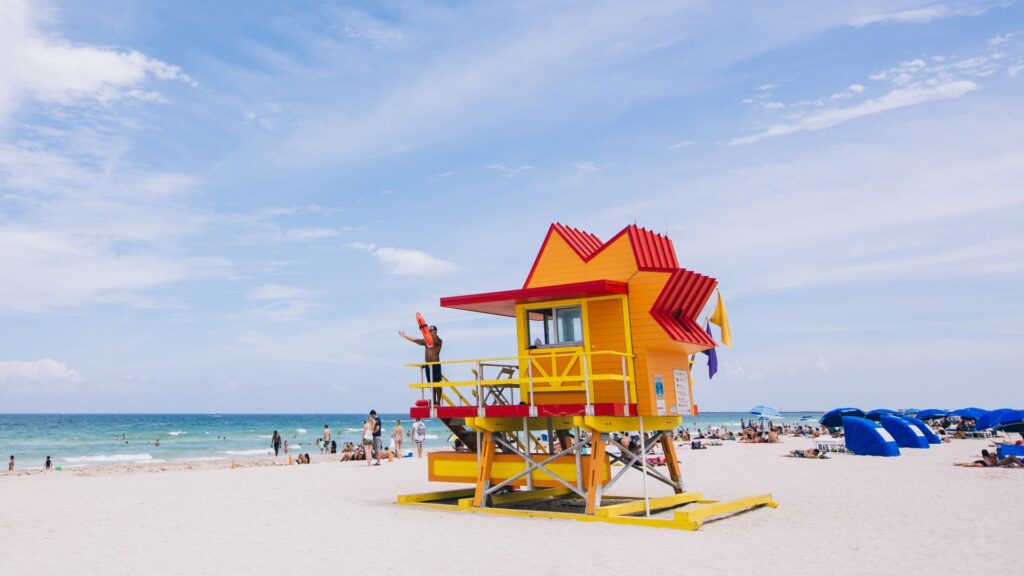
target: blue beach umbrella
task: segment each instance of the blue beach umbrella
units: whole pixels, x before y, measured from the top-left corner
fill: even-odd
[[[919,412],[916,416],[919,420],[929,420],[942,418],[947,416],[950,414],[948,411],[939,409],[927,409]]]
[[[985,412],[975,408],[963,408],[958,410],[951,412],[951,414],[959,417],[965,419],[978,421]]]
[[[867,412],[864,417],[870,420],[876,421],[880,420],[882,415],[894,415],[898,413],[894,410],[888,409],[878,409]]]
[[[861,418],[864,417],[864,412],[858,408],[850,407],[843,407],[831,410],[822,416],[819,421],[820,425],[830,428],[837,428],[842,426],[842,420],[843,416],[849,416]]]
[[[997,422],[993,426],[994,429],[1012,432],[1016,432],[1020,434],[1024,437],[1024,410],[1017,410],[1007,409],[1001,412]]]
[[[1003,416],[1007,416],[1011,418],[1019,411],[1007,408],[1006,408],[989,411],[981,415],[981,417],[977,419],[976,425],[976,429],[980,430],[984,430],[993,428],[999,424]]]
[[[759,405],[751,409],[749,413],[756,415],[762,419],[780,418],[782,417],[778,410],[770,407]]]

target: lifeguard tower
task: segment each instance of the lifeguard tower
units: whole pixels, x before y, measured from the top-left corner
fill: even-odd
[[[464,450],[429,452],[428,479],[473,485],[459,490],[399,496],[398,503],[495,513],[555,517],[697,530],[705,520],[761,506],[776,506],[769,494],[728,501],[712,501],[685,490],[671,434],[694,409],[689,356],[717,345],[696,321],[716,289],[717,280],[679,267],[673,244],[666,236],[632,225],[605,243],[589,233],[556,223],[551,225],[522,289],[440,298],[443,307],[516,318],[518,356],[441,362],[445,378],[439,383],[423,382],[423,364],[410,365],[420,370],[420,382],[410,385],[422,395],[410,412],[412,418],[439,418],[461,442]],[[643,496],[611,496],[608,491],[631,469],[643,473]],[[669,485],[673,495],[651,498],[647,492],[647,479]],[[639,448],[631,444],[630,435],[639,436]]]

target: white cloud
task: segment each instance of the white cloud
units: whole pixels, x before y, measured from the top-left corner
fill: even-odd
[[[957,98],[979,87],[974,82],[966,80],[953,80],[942,84],[927,86],[921,85],[895,89],[879,98],[867,100],[856,105],[844,108],[829,109],[807,114],[794,123],[775,125],[758,134],[732,139],[729,143],[733,145],[750,144],[768,137],[779,136],[805,131],[815,131],[835,126],[851,120],[892,110],[938,100]]]
[[[856,27],[861,27],[873,24],[925,23],[942,18],[972,16],[980,15],[996,7],[1004,7],[1012,4],[1014,0],[968,0],[958,2],[936,3],[914,8],[872,14],[854,19],[850,24]]]
[[[447,171],[429,176],[428,179],[431,182],[436,182],[446,178],[454,177],[457,173],[456,171]]]
[[[178,67],[147,56],[135,50],[120,51],[109,48],[72,43],[54,36],[44,36],[37,28],[37,18],[31,11],[39,6],[23,0],[8,0],[3,7],[4,18],[0,19],[0,126],[23,98],[28,97],[44,103],[67,105],[85,102],[109,103],[120,100],[140,100],[149,101],[162,99],[159,92],[146,88],[145,84],[151,79],[180,81],[195,85],[194,81]]]
[[[511,168],[502,164],[489,164],[484,167],[502,174],[506,178],[513,178],[522,172],[532,170],[532,166],[527,165]]]
[[[81,379],[79,372],[66,364],[49,358],[45,358],[37,361],[0,361],[0,392],[11,392],[18,395],[31,393],[36,394],[42,393],[49,395],[70,392],[74,390]]]
[[[669,145],[668,149],[679,149],[688,147],[692,146],[693,142],[689,140],[680,141]]]
[[[808,131],[815,131],[836,126],[852,120],[935,101],[955,99],[979,89],[982,80],[1000,71],[1005,71],[1011,76],[1015,74],[1014,65],[1008,62],[1007,53],[989,47],[987,52],[975,56],[955,59],[943,57],[915,58],[869,75],[869,81],[887,84],[888,92],[874,98],[864,98],[870,90],[865,84],[853,83],[842,90],[825,97],[795,102],[785,106],[786,113],[779,116],[782,121],[759,132],[729,140],[730,145],[750,144],[766,138]],[[755,95],[741,101],[750,105],[767,109],[771,107],[762,97]]]
[[[607,163],[601,164],[588,160],[572,163],[576,175],[584,175],[596,173],[606,169],[614,165],[614,163]]]
[[[253,289],[249,295],[252,298],[260,300],[291,300],[312,298],[318,296],[319,292],[286,285],[274,284],[264,284]]]
[[[421,276],[434,276],[457,270],[457,265],[452,262],[436,258],[420,250],[380,246],[359,242],[353,242],[346,245],[347,248],[366,252],[371,254],[387,268],[389,274],[398,275]]]

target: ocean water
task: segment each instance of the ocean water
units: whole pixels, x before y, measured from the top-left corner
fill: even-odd
[[[358,443],[365,414],[0,414],[0,458],[5,462],[10,455],[15,455],[17,469],[41,468],[48,454],[54,464],[65,468],[111,464],[214,459],[234,459],[264,457],[271,454],[270,439],[276,429],[289,444],[289,452],[317,452],[316,439],[321,437],[324,424],[330,425],[333,438],[341,444],[346,441]],[[747,420],[752,416],[744,412],[720,412],[685,418],[683,426],[692,430],[726,425],[733,429],[738,428],[741,419]],[[449,432],[440,421],[428,421],[426,447],[448,446]],[[386,439],[396,420],[401,419],[407,432],[412,424],[407,414],[381,414]],[[816,421],[821,412],[784,412],[781,422]],[[412,448],[407,438],[405,446]]]

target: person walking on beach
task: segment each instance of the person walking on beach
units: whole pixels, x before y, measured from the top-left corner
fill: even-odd
[[[282,441],[281,437],[278,431],[274,430],[272,437],[272,446],[274,453],[275,459],[279,454],[280,450]],[[284,451],[287,452],[287,449]]]
[[[323,441],[325,452],[329,452],[330,448],[331,438],[331,431],[326,423],[324,426]]]
[[[370,416],[368,419],[364,420],[362,436],[362,447],[368,466],[371,465],[372,455],[373,433],[374,417]]]
[[[417,418],[412,427],[411,435],[416,447],[417,455],[418,458],[422,458],[423,443],[426,436],[426,427],[421,419]]]
[[[15,466],[15,459],[14,455],[11,455],[9,460],[8,467],[8,471],[13,471]]]
[[[288,440],[284,440],[283,449],[284,454],[288,454]]]
[[[441,338],[437,335],[437,326],[429,326],[429,332],[433,341],[434,346],[427,346],[425,340],[421,338],[414,338],[408,335],[402,330],[399,331],[400,336],[413,343],[424,346],[424,361],[427,363],[433,363],[440,362],[440,355],[443,343]],[[441,364],[428,364],[423,367],[427,383],[439,383],[442,381]],[[433,392],[433,401],[435,405],[441,402],[442,387],[432,388]]]
[[[49,454],[46,458],[44,465],[44,469],[48,470],[52,468],[51,456],[50,458]]]
[[[375,465],[380,465],[380,459],[382,447],[381,434],[381,420],[374,409],[369,412],[373,422],[372,435],[372,444],[375,455],[376,461]]]
[[[396,420],[396,424],[392,431],[392,438],[396,455],[396,457],[401,458],[402,456],[402,443],[405,432],[400,420]]]

